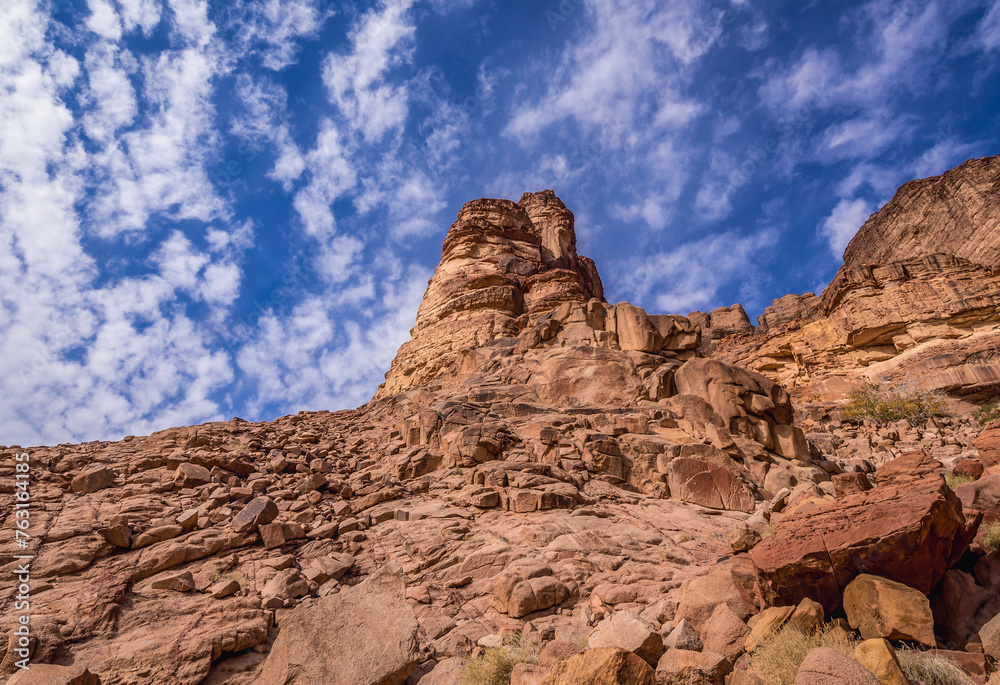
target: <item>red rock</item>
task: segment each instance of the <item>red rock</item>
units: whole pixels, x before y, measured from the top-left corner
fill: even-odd
[[[709,445],[684,445],[681,450],[680,456],[671,460],[667,467],[668,483],[671,497],[710,508],[736,511],[753,512],[757,503],[751,476],[726,453]]]
[[[872,484],[866,473],[853,472],[833,475],[831,479],[833,483],[836,498],[840,498],[865,492],[872,488]]]
[[[834,501],[806,512],[789,515],[781,520],[774,535],[767,538],[750,552],[764,600],[770,604],[796,604],[807,596],[819,602],[830,613],[841,607],[841,590],[860,573],[879,575],[905,584],[927,594],[966,549],[979,523],[975,520],[969,525],[962,513],[960,501],[939,477],[891,484]]]
[[[899,457],[888,462],[878,467],[872,477],[875,483],[880,485],[901,478],[922,478],[938,471],[943,468],[943,464],[929,456],[924,451],[907,451]]]
[[[983,462],[977,459],[960,459],[954,466],[952,471],[954,475],[975,480],[981,477],[986,469]]]
[[[556,664],[542,682],[542,685],[654,685],[654,671],[646,662],[631,652],[616,648],[607,647],[588,650]]]
[[[813,649],[808,653],[800,666],[793,685],[881,685],[880,681],[873,674],[851,658],[833,649],[820,647]]]
[[[989,468],[1000,465],[1000,421],[993,421],[982,431],[973,443],[978,452],[979,458],[985,467]]]
[[[278,516],[279,510],[273,501],[267,497],[257,497],[248,503],[233,519],[230,525],[235,532],[248,532],[259,526],[269,524]]]

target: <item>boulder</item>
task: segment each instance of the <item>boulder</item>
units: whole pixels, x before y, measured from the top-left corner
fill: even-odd
[[[685,619],[681,619],[673,628],[664,639],[663,644],[666,649],[677,649],[691,651],[702,651],[703,645],[700,637],[691,624]]]
[[[261,671],[259,685],[399,685],[411,674],[419,659],[417,634],[419,626],[413,611],[405,600],[405,588],[401,568],[393,565],[384,568],[358,585],[295,608],[282,619],[279,632]]]
[[[211,481],[211,474],[208,468],[188,462],[179,465],[176,470],[173,479],[176,486],[180,488],[191,488],[206,484]]]
[[[954,491],[960,499],[964,508],[971,512],[995,512],[1000,511],[1000,474],[990,474],[970,483],[965,483],[957,486]]]
[[[955,463],[951,472],[956,476],[976,480],[982,476],[985,470],[983,462],[977,459],[972,459],[964,458]]]
[[[627,611],[618,611],[601,621],[587,639],[590,648],[615,647],[633,652],[654,668],[665,650],[662,637],[656,632],[652,625]]]
[[[464,659],[460,657],[452,657],[444,659],[435,665],[433,669],[418,680],[419,685],[454,685],[459,682],[464,666]]]
[[[738,523],[726,536],[725,540],[732,550],[736,553],[747,552],[763,539],[756,530],[744,523]]]
[[[705,651],[721,654],[733,663],[744,651],[744,646],[746,639],[749,635],[750,629],[745,622],[730,609],[728,605],[723,603],[718,606],[703,626],[701,632],[701,641]]]
[[[835,650],[828,648],[818,647],[809,651],[799,668],[793,685],[882,685],[877,677],[853,659]]]
[[[675,614],[675,620],[687,619],[696,630],[700,630],[702,626],[710,617],[720,603],[726,603],[736,615],[745,620],[750,614],[750,609],[735,583],[729,567],[719,564],[703,575],[684,581],[678,591],[679,601]]]
[[[770,607],[761,612],[758,616],[744,643],[745,652],[752,653],[763,643],[782,629],[796,609],[791,606],[784,606],[780,607]]]
[[[298,598],[309,594],[309,584],[298,569],[293,567],[279,571],[277,575],[265,584],[261,591],[261,596],[264,602],[265,608],[277,608],[283,606],[287,600]]]
[[[943,464],[919,450],[905,452],[899,457],[884,463],[875,470],[872,478],[877,485],[881,485],[900,479],[922,478],[938,472],[943,468]]]
[[[676,649],[668,649],[661,658],[656,669],[656,685],[724,685],[726,676],[732,672],[733,668],[731,663],[722,655],[710,652],[699,652]]]
[[[113,484],[116,474],[111,468],[100,466],[88,469],[73,478],[70,484],[71,491],[75,493],[85,494],[95,492],[108,487]]]
[[[855,578],[845,589],[843,599],[844,609],[851,627],[858,630],[864,639],[881,638],[896,640],[915,641],[929,647],[935,647],[934,622],[929,601],[924,594],[901,583],[870,574],[862,574]]]
[[[260,526],[271,523],[278,515],[279,511],[275,503],[269,497],[261,496],[252,500],[245,506],[234,517],[230,525],[235,532],[248,532]]]
[[[764,600],[769,604],[796,604],[807,597],[819,602],[828,613],[841,607],[841,592],[858,574],[867,573],[898,581],[927,594],[949,568],[965,552],[978,526],[978,520],[966,521],[958,498],[939,477],[904,482],[894,482],[863,493],[847,496],[783,518],[774,533],[752,549],[750,555]]]
[[[559,662],[581,653],[584,649],[576,643],[570,642],[564,640],[556,639],[545,643],[539,651],[538,663],[539,667],[550,668]]]
[[[978,633],[982,644],[984,653],[996,661],[1000,661],[1000,614],[997,614],[981,628]]]
[[[854,648],[854,659],[878,678],[882,685],[909,685],[909,681],[904,675],[894,649],[887,640],[880,638],[874,638],[863,641]]]
[[[7,685],[101,685],[101,679],[83,666],[65,666],[46,664],[31,664],[28,670],[20,669],[7,681]]]
[[[977,584],[972,575],[957,569],[950,569],[935,588],[931,598],[931,607],[938,637],[943,644],[955,649],[964,648],[970,638],[982,624],[976,619],[981,607],[991,595],[986,589]]]
[[[973,444],[978,452],[979,459],[987,469],[995,466],[1000,465],[1000,421],[993,421],[984,429],[974,441]]]
[[[170,590],[178,592],[188,592],[194,589],[196,585],[195,580],[191,571],[186,571],[179,573],[170,573],[152,582],[150,586],[154,589]]]
[[[520,559],[493,579],[493,607],[499,612],[508,614],[512,618],[520,618],[531,613],[554,607],[569,598],[570,594],[568,587],[552,575],[552,569],[544,563]]]
[[[872,485],[867,474],[860,472],[849,472],[847,473],[835,474],[830,478],[834,486],[835,497],[840,498],[865,492],[872,489]]]
[[[588,649],[588,650],[558,663],[542,681],[542,685],[654,685],[654,670],[641,658],[629,651],[611,647]]]
[[[751,513],[756,507],[755,489],[749,474],[743,469],[725,452],[709,445],[683,445],[679,456],[671,460],[667,466],[667,480],[671,497],[710,508]]]

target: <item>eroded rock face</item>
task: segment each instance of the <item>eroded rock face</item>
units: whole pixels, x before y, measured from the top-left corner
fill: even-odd
[[[1000,267],[1000,156],[972,160],[939,176],[921,180],[910,181],[902,186],[891,201],[863,225],[845,250],[844,261],[848,268],[869,264],[885,264],[937,253],[946,253],[989,267]]]
[[[927,389],[965,395],[989,396],[1000,388],[1000,364],[994,352],[1000,339],[1000,272],[951,255],[935,253],[888,264],[872,264],[843,268],[821,296],[801,310],[781,307],[786,297],[764,312],[762,321],[768,321],[752,335],[734,336],[720,341],[714,354],[717,358],[764,373],[773,379],[821,398],[843,396],[859,378],[905,381]]]
[[[377,397],[388,397],[436,378],[452,364],[462,349],[480,347],[497,338],[512,338],[541,315],[563,302],[603,301],[603,288],[593,262],[577,255],[573,215],[551,191],[525,194],[519,202],[483,199],[465,204],[445,238],[441,261],[419,308],[412,340],[401,348]]]
[[[938,177],[906,183],[893,199],[862,226],[845,251],[844,265],[820,297],[811,293],[781,297],[759,317],[757,329],[712,337],[715,342],[704,349],[717,358],[761,372],[805,398],[836,399],[844,396],[861,378],[906,381],[923,388],[985,400],[1000,391],[1000,363],[995,352],[1000,342],[1000,322],[997,312],[1000,285],[1000,156],[970,161]]]
[[[370,577],[360,585],[333,596],[322,598],[315,605],[299,607],[289,614],[280,626],[278,636],[264,665],[260,680],[261,685],[399,685],[411,674],[418,661],[417,620],[404,598],[405,590],[401,569],[388,568]]]

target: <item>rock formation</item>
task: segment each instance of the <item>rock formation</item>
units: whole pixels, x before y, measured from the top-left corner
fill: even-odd
[[[32,466],[31,568],[33,617],[30,646],[20,648],[14,622],[14,542],[0,540],[0,673],[11,675],[22,648],[52,681],[125,684],[369,683],[383,685],[454,685],[467,657],[510,647],[510,636],[539,647],[537,663],[519,663],[510,679],[516,683],[758,682],[749,655],[785,626],[814,633],[832,613],[907,588],[908,605],[922,607],[915,631],[923,641],[960,649],[981,636],[985,650],[994,649],[1000,562],[983,552],[977,526],[997,514],[996,459],[971,417],[943,417],[925,425],[853,426],[837,419],[831,404],[795,407],[783,384],[789,369],[807,368],[836,376],[880,363],[919,364],[941,340],[969,345],[969,357],[989,366],[980,341],[991,340],[997,304],[996,272],[958,257],[926,255],[890,266],[848,268],[822,297],[784,298],[754,330],[739,305],[687,317],[606,302],[595,264],[576,253],[573,216],[550,190],[509,200],[477,200],[464,206],[448,233],[413,329],[373,400],[355,411],[305,412],[259,424],[236,419],[81,445],[0,448],[0,479],[11,483],[14,454],[29,452]],[[890,661],[892,647],[872,643],[854,659],[817,653],[796,682],[841,666]],[[896,637],[899,625],[886,600],[882,620],[863,623],[868,640]],[[0,488],[5,531],[16,524],[13,487]],[[992,383],[984,372],[954,386],[981,392]],[[941,474],[979,477],[952,493]],[[896,353],[879,359],[874,347]]]
[[[990,268],[1000,267],[1000,156],[971,160],[937,177],[907,182],[899,189],[893,199],[863,225],[844,251],[845,266],[850,269],[872,264],[887,264],[916,259],[939,253],[948,254]]]
[[[710,353],[719,359],[758,371],[785,385],[797,398],[827,400],[841,398],[862,380],[902,381],[972,400],[983,400],[1000,393],[1000,313],[1000,156],[970,161],[938,177],[904,184],[892,201],[865,223],[847,248],[844,265],[820,297],[810,293],[779,298],[759,317],[756,329],[715,337]]]

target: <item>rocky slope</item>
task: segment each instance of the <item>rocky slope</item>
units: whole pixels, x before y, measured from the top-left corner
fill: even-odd
[[[811,631],[833,616],[846,617],[840,629],[961,649],[949,657],[985,683],[986,656],[999,657],[1000,560],[975,541],[981,519],[995,518],[1000,495],[995,439],[961,417],[878,428],[845,424],[834,404],[793,404],[782,384],[721,359],[735,335],[747,335],[738,309],[702,316],[652,315],[627,303],[607,303],[593,262],[576,254],[573,216],[550,190],[509,201],[480,199],[466,205],[451,228],[412,331],[373,401],[351,412],[304,412],[263,424],[234,419],[118,441],[31,448],[31,639],[23,648],[15,631],[16,549],[9,534],[0,545],[0,628],[7,636],[0,670],[16,683],[454,685],[465,658],[516,635],[539,648],[538,664],[518,664],[511,683],[761,683],[749,653],[786,623]],[[851,292],[877,293],[917,272],[913,304],[934,291],[954,325],[997,305],[984,269],[941,257],[928,266],[983,288],[957,305],[917,268],[843,282]],[[17,525],[13,484],[15,447],[0,449],[0,505],[7,534]],[[882,623],[859,619],[873,595],[886,610]],[[978,478],[952,492],[941,477],[953,471]],[[913,605],[915,609],[904,635],[890,608]],[[16,672],[21,649],[32,650],[32,672]],[[865,672],[866,652],[847,662]],[[802,669],[825,669],[821,654]],[[898,326],[917,343],[917,327]]]

